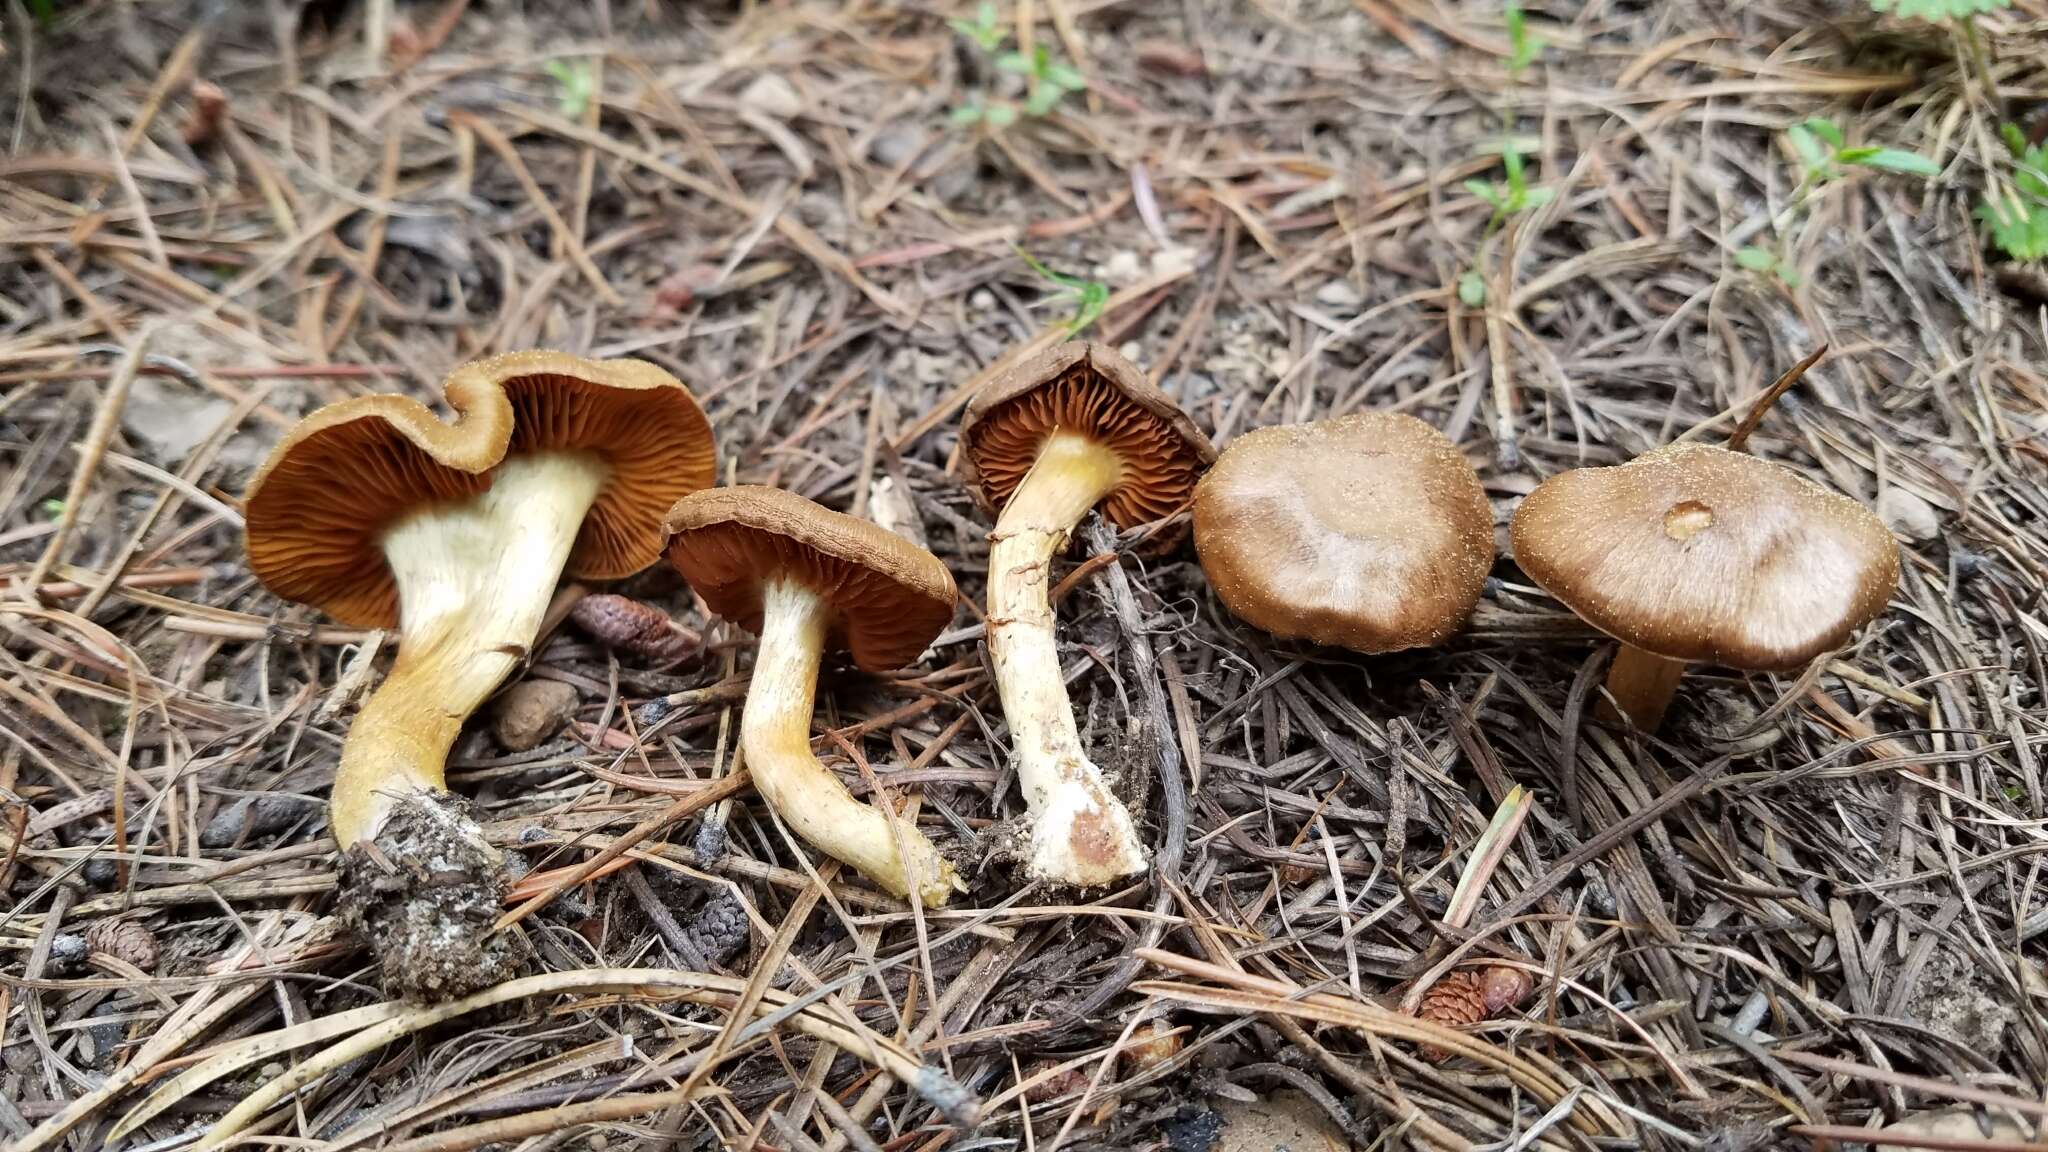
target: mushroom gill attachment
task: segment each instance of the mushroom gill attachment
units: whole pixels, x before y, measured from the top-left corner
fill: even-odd
[[[1049,594],[1051,561],[1092,507],[1123,528],[1168,516],[1185,505],[1216,451],[1187,417],[1124,358],[1100,345],[1073,341],[1020,364],[991,382],[970,402],[961,426],[964,473],[984,504],[998,515],[989,560],[987,637],[1031,822],[1026,872],[1034,878],[1084,888],[1109,884],[1146,868],[1146,851],[1127,809],[1112,793],[1081,745],[1062,677]]]
[[[1900,576],[1897,546],[1879,518],[1854,500],[1828,491],[1790,469],[1719,447],[1679,443],[1654,450],[1624,465],[1563,472],[1539,485],[1519,507],[1510,529],[1516,560],[1523,571],[1587,622],[1623,643],[1608,676],[1609,694],[1641,730],[1655,731],[1686,663],[1710,663],[1753,671],[1794,669],[1845,642],[1852,632],[1884,611]]]
[[[1203,569],[1221,602],[1236,616],[1270,633],[1372,654],[1437,644],[1457,630],[1476,605],[1493,560],[1492,515],[1475,471],[1452,443],[1427,424],[1405,414],[1372,412],[1304,424],[1259,428],[1233,440],[1197,487],[1193,507],[1194,539]]]
[[[741,486],[700,491],[677,502],[668,516],[669,559],[714,612],[759,635],[760,641],[742,720],[741,745],[753,784],[801,838],[852,867],[894,895],[906,898],[914,891],[926,906],[937,907],[962,885],[951,866],[916,827],[859,801],[811,753],[810,730],[819,665],[827,648],[847,651],[857,666],[878,673],[913,662],[952,618],[957,595],[951,576],[937,557],[870,522],[836,512],[782,489]]]
[[[387,984],[402,994],[449,997],[495,981],[509,968],[507,941],[489,935],[504,881],[501,861],[466,812],[445,794],[445,759],[465,720],[526,657],[560,575],[602,579],[628,575],[659,558],[663,513],[678,497],[712,482],[714,453],[709,425],[689,390],[656,366],[632,361],[591,362],[561,353],[532,350],[474,361],[451,373],[443,389],[458,418],[446,422],[410,397],[364,396],[321,408],[294,427],[258,472],[246,495],[246,545],[252,569],[273,594],[315,606],[347,624],[398,629],[398,657],[350,727],[330,798],[331,824],[344,856],[344,912],[380,953]]]

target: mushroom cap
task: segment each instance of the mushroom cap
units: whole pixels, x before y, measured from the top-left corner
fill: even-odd
[[[1217,458],[1213,445],[1171,399],[1150,384],[1142,372],[1108,346],[1073,340],[1019,363],[985,385],[968,404],[962,423],[962,467],[971,488],[991,514],[999,512],[1032,466],[1045,439],[1061,429],[1088,436],[1117,453],[1123,465],[1122,483],[1099,504],[1103,514],[1123,529],[1170,515],[1187,501],[1201,472]]]
[[[1371,411],[1307,424],[1259,428],[1233,440],[1197,487],[1193,511],[1194,540],[1202,567],[1220,600],[1238,617],[1272,634],[1373,653],[1432,645],[1452,634],[1475,607],[1493,560],[1492,513],[1475,471],[1453,444],[1424,421],[1402,414]]]
[[[826,641],[831,648],[849,652],[857,666],[869,671],[887,671],[913,662],[953,618],[957,594],[950,572],[933,554],[869,521],[831,510],[794,493],[770,487],[736,486],[697,491],[679,500],[668,514],[669,560],[715,613],[757,633],[762,626],[762,585],[776,576],[798,579],[830,603],[833,617]]]
[[[1513,520],[1510,538],[1521,569],[1591,625],[1635,647],[1670,659],[1760,670],[1796,668],[1840,644],[1858,627],[1883,611],[1897,585],[1898,549],[1889,531],[1870,510],[1786,468],[1720,447],[1675,443],[1619,466],[1581,469],[1552,476],[1524,499]]]
[[[553,351],[524,351],[472,361],[451,372],[442,390],[458,417],[451,423],[410,397],[383,394],[352,398],[321,408],[294,426],[256,474],[245,496],[246,544],[252,570],[275,595],[318,607],[336,620],[362,627],[392,627],[398,622],[398,591],[381,546],[382,534],[396,519],[428,503],[468,498],[491,486],[491,470],[509,455],[550,450],[586,451],[603,458],[611,469],[564,566],[569,576],[611,580],[635,573],[660,557],[663,513],[681,496],[714,482],[715,452],[710,425],[694,397],[678,380],[652,364],[631,360],[592,361]]]

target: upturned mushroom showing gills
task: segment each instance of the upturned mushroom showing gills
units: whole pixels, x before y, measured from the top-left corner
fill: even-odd
[[[957,593],[949,572],[935,556],[869,521],[842,514],[781,489],[741,486],[700,491],[677,502],[668,517],[669,559],[713,611],[759,635],[759,644],[741,722],[741,750],[754,787],[801,838],[902,899],[915,892],[927,907],[940,907],[962,885],[953,868],[917,828],[859,800],[812,754],[810,736],[816,683],[824,651],[844,649],[864,671],[886,671],[913,662],[953,617]]]
[[[1273,634],[1372,654],[1433,645],[1453,634],[1474,609],[1493,559],[1492,515],[1475,471],[1452,443],[1425,422],[1403,414],[1374,412],[1254,430],[1233,440],[1197,486],[1193,506],[1194,541],[1203,569],[1217,596],[1236,617]]]
[[[1145,869],[1148,856],[1133,821],[1081,744],[1063,679],[1050,594],[1051,560],[1092,507],[1124,529],[1167,516],[1186,503],[1203,469],[1216,458],[1213,447],[1178,408],[1114,350],[1074,341],[1016,366],[991,382],[970,402],[962,424],[962,457],[970,480],[997,515],[989,561],[986,634],[1031,822],[1025,872],[1033,878],[1080,887],[1103,886]]]
[[[609,580],[637,572],[661,556],[663,514],[678,498],[713,481],[714,451],[708,421],[689,391],[662,369],[637,361],[594,362],[538,350],[473,361],[447,377],[444,396],[459,416],[450,423],[410,398],[385,394],[348,399],[318,410],[293,428],[258,472],[246,496],[246,546],[255,575],[279,597],[312,605],[345,624],[398,630],[398,651],[389,675],[363,706],[344,742],[330,800],[332,830],[343,853],[343,912],[380,955],[387,984],[402,994],[438,999],[502,979],[516,956],[508,940],[489,937],[504,882],[500,859],[445,787],[444,762],[465,720],[526,657],[560,575]]]
[[[1897,547],[1885,525],[1865,507],[1780,466],[1716,446],[1679,444],[1656,449],[1624,465],[1566,471],[1540,484],[1519,507],[1510,530],[1516,560],[1523,571],[1587,622],[1622,642],[1605,682],[1616,707],[1645,732],[1658,728],[1687,663],[1709,663],[1750,670],[1791,670],[1842,644],[1853,631],[1885,610],[1900,575]]]

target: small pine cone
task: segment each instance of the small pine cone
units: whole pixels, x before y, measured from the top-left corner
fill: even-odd
[[[611,647],[640,656],[656,664],[673,664],[698,651],[702,640],[697,634],[676,624],[661,610],[632,598],[615,594],[593,594],[580,599],[571,612],[571,619],[590,636]]]
[[[1183,1047],[1183,1038],[1166,1019],[1155,1018],[1138,1029],[1133,1043],[1123,1051],[1131,1075],[1146,1073],[1166,1063],[1179,1055]]]
[[[86,928],[83,934],[90,953],[109,955],[146,972],[153,971],[159,961],[160,949],[154,933],[140,922],[132,920],[106,919],[94,922]]]
[[[1482,970],[1460,969],[1448,974],[1425,992],[1417,1013],[1419,1018],[1450,1027],[1466,1027],[1496,1016],[1517,1006],[1532,991],[1532,980],[1522,969],[1505,966],[1489,966]],[[1423,1058],[1432,1062],[1447,1060],[1451,1053],[1426,1043],[1419,1049]]]

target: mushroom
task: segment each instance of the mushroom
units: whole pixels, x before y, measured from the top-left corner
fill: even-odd
[[[1605,682],[1617,709],[1645,732],[1656,730],[1688,662],[1757,670],[1791,670],[1834,648],[1885,608],[1900,574],[1896,544],[1882,522],[1863,506],[1780,466],[1725,448],[1686,443],[1658,448],[1624,465],[1567,471],[1545,481],[1524,499],[1511,524],[1515,560],[1529,576],[1588,623],[1622,642]]]
[[[1233,440],[1196,488],[1193,510],[1194,544],[1215,594],[1234,615],[1274,635],[1375,654],[1436,644],[1454,632],[1473,610],[1493,560],[1492,514],[1475,471],[1454,445],[1430,425],[1404,414],[1371,411],[1305,424],[1259,428]]]
[[[998,517],[990,544],[986,634],[1031,822],[1024,870],[1034,878],[1081,887],[1102,886],[1146,868],[1146,853],[1128,812],[1082,748],[1063,679],[1049,594],[1051,561],[1083,517],[1098,504],[1109,520],[1123,528],[1168,516],[1186,503],[1202,470],[1215,459],[1215,450],[1187,417],[1128,361],[1101,345],[1073,341],[1019,364],[986,385],[969,404],[962,424],[962,457],[967,477]]]
[[[740,486],[699,491],[678,501],[668,515],[669,559],[713,611],[760,636],[741,724],[741,749],[754,786],[800,837],[902,899],[915,892],[927,907],[939,907],[962,884],[952,867],[918,829],[856,799],[811,751],[810,731],[817,677],[824,651],[844,649],[864,671],[888,671],[914,661],[952,618],[957,596],[951,576],[937,557],[868,521],[832,511],[793,493],[768,487]]]
[[[474,361],[450,374],[443,391],[459,417],[449,423],[409,397],[361,396],[319,409],[292,429],[257,473],[246,495],[246,547],[254,574],[279,597],[308,604],[349,625],[398,629],[398,654],[387,678],[365,703],[345,739],[330,799],[332,831],[343,853],[345,913],[380,952],[387,983],[405,994],[453,996],[501,978],[512,959],[508,943],[486,940],[505,882],[499,857],[445,788],[444,761],[465,720],[526,657],[561,574],[609,580],[641,570],[660,556],[662,514],[677,498],[714,480],[712,432],[694,397],[675,378],[649,363],[598,361],[534,350]]]

